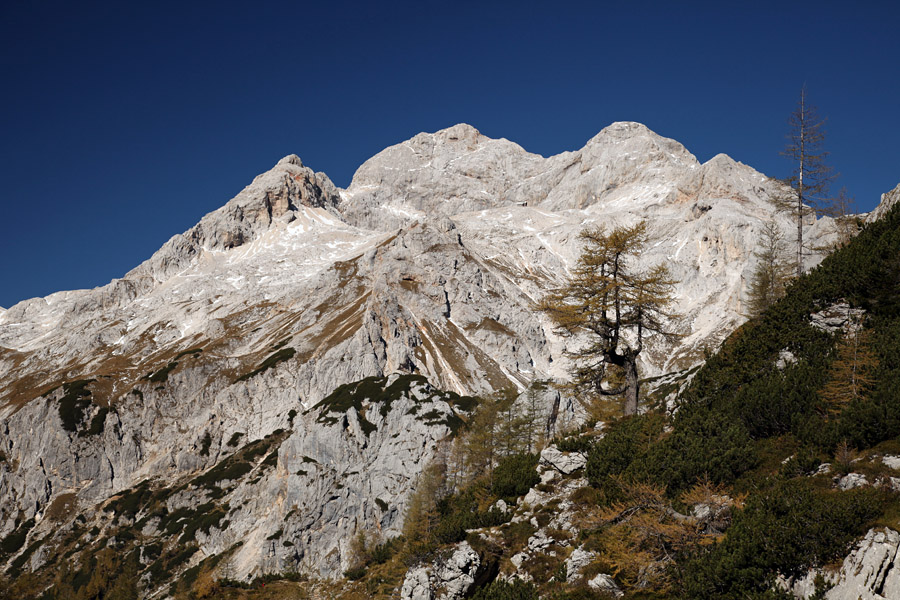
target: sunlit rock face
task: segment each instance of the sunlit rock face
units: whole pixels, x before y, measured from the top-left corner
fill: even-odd
[[[878,205],[873,211],[866,216],[866,222],[871,223],[885,215],[892,207],[900,201],[900,183],[894,189],[881,195],[880,203]]]
[[[169,522],[167,515],[188,513],[201,525],[185,541],[197,546],[183,568],[220,554],[232,577],[291,569],[333,577],[347,567],[347,541],[358,528],[376,526],[387,534],[398,532],[415,477],[466,411],[453,398],[507,388],[525,389],[533,380],[566,378],[566,344],[532,306],[548,290],[563,283],[580,252],[577,235],[587,225],[615,226],[647,221],[650,240],[637,266],[667,265],[677,282],[671,328],[681,334],[675,341],[650,339],[641,361],[643,377],[690,368],[744,320],[744,298],[763,224],[773,219],[789,240],[795,226],[771,202],[784,191],[780,184],[722,154],[701,165],[684,147],[636,123],[613,123],[579,150],[544,158],[505,140],[492,140],[464,124],[391,146],[362,165],[345,191],[289,155],[190,230],[174,237],[150,258],[122,278],[98,289],[61,292],[19,303],[0,314],[0,536],[27,531],[22,546],[4,560],[22,559],[23,568],[40,568],[54,552],[65,552],[64,536],[111,535],[120,527],[140,527],[150,539],[179,540],[190,520]],[[829,220],[807,222],[805,236],[821,247],[832,236]],[[335,389],[368,378],[374,382],[337,402]],[[398,381],[387,409],[379,397]],[[315,406],[330,397],[334,412]]]

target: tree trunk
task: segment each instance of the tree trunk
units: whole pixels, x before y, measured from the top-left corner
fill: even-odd
[[[625,387],[626,385],[625,395],[624,414],[627,416],[636,414],[638,407],[639,381],[636,361],[636,357],[627,357],[623,364],[625,379]]]
[[[546,439],[552,441],[559,413],[561,398],[561,394],[557,391],[555,394],[554,400],[546,422]]]

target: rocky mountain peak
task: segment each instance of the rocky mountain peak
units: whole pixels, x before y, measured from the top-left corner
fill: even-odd
[[[434,133],[434,139],[440,142],[464,144],[468,146],[474,145],[483,139],[487,139],[477,129],[470,125],[465,123],[460,123]]]
[[[293,165],[300,167],[304,166],[299,156],[295,154],[291,154],[284,157],[278,161],[277,165],[284,165],[288,164]]]
[[[173,237],[147,261],[128,274],[125,278],[138,279],[149,276],[158,283],[184,268],[203,251],[225,251],[242,246],[256,238],[277,223],[288,223],[296,219],[298,211],[303,207],[324,209],[334,212],[339,199],[336,187],[326,175],[305,167],[297,155],[289,155],[278,162],[272,169],[258,176],[236,196],[220,208],[204,216],[197,225],[184,233]]]
[[[743,163],[736,161],[726,154],[722,153],[718,153],[713,157],[703,164],[703,166],[715,166],[723,168],[730,168],[736,165],[740,165]]]
[[[616,153],[641,153],[648,154],[661,153],[679,162],[690,163],[697,163],[696,159],[683,145],[676,141],[662,136],[656,133],[643,124],[635,122],[615,122],[603,129],[586,143],[581,152],[585,154],[597,154],[598,147],[605,148],[613,147]]]
[[[603,143],[610,140],[623,140],[632,138],[636,136],[646,136],[659,137],[656,133],[651,130],[645,125],[639,122],[623,121],[617,121],[604,128],[588,141],[586,145],[592,145],[598,143]]]

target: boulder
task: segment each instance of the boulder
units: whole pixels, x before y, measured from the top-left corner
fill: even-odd
[[[565,562],[566,570],[566,583],[575,583],[581,576],[582,570],[592,562],[596,556],[594,552],[585,550],[582,548],[576,548]]]
[[[549,446],[541,452],[541,462],[552,467],[564,475],[568,475],[579,469],[583,468],[586,463],[586,457],[579,453],[562,452],[554,446]]]
[[[448,560],[435,570],[437,580],[436,587],[443,590],[443,594],[440,596],[441,600],[457,600],[465,597],[477,580],[481,566],[481,561],[477,552],[466,542],[460,542]]]
[[[880,459],[885,465],[892,469],[896,470],[900,470],[900,455],[885,455]]]
[[[401,588],[400,600],[433,600],[434,596],[428,570],[424,567],[418,567],[408,571]]]
[[[612,596],[616,598],[622,597],[624,594],[611,576],[606,574],[599,574],[588,582],[588,586],[592,589]]]
[[[850,473],[836,480],[838,489],[844,491],[856,488],[867,487],[869,482],[864,474],[858,473]]]

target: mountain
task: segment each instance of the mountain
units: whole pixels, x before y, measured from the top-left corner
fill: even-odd
[[[421,135],[383,151],[361,166],[345,191],[291,155],[120,279],[98,289],[63,292],[25,301],[0,313],[0,545],[9,573],[58,568],[64,561],[85,578],[102,547],[132,552],[146,595],[158,595],[181,569],[221,561],[232,578],[289,570],[334,577],[347,568],[349,539],[364,524],[376,523],[386,536],[399,532],[412,484],[420,471],[471,408],[467,396],[566,377],[565,343],[532,307],[535,300],[563,281],[578,255],[577,234],[586,225],[616,226],[646,220],[652,241],[640,264],[666,263],[678,282],[672,327],[682,335],[675,342],[651,338],[641,366],[646,377],[690,369],[745,320],[743,298],[763,224],[773,219],[784,233],[794,227],[771,203],[784,192],[780,184],[722,154],[701,165],[684,147],[636,123],[614,123],[577,150],[544,159],[507,140],[489,140],[467,124]],[[821,247],[833,236],[830,220],[809,220],[805,236]],[[560,420],[573,411],[571,401],[562,405]]]

